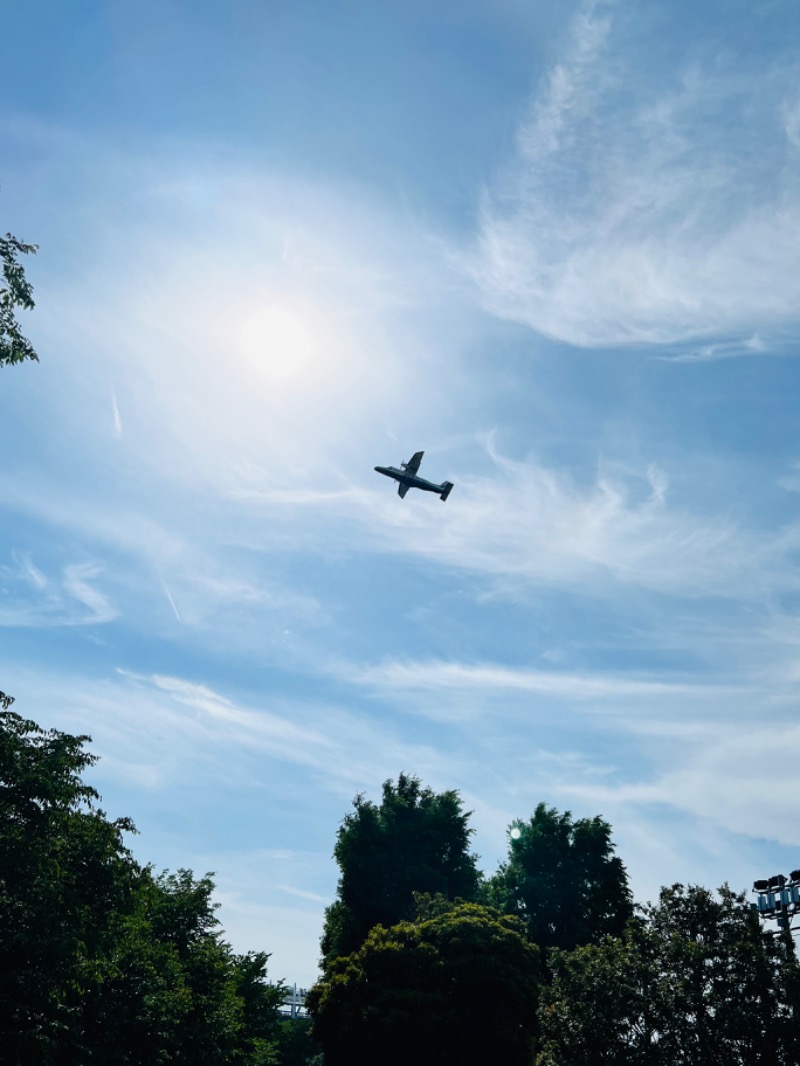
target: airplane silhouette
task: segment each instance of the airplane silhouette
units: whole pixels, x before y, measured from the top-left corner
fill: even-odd
[[[409,488],[415,488],[439,494],[441,500],[445,501],[453,487],[453,483],[446,481],[441,484],[436,484],[416,476],[425,452],[419,451],[406,463],[401,463],[402,468],[377,466],[373,467],[376,471],[399,482],[398,489],[398,494],[402,499],[406,494]]]

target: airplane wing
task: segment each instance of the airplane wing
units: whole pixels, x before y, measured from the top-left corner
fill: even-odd
[[[402,498],[404,498],[408,490],[409,486],[402,483],[398,485],[398,495]]]
[[[414,476],[416,475],[420,466],[425,451],[419,451],[412,456],[408,463],[404,463],[403,465],[407,473]]]

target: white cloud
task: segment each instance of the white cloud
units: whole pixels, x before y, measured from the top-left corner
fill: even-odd
[[[173,597],[169,589],[156,565],[156,570],[158,578],[167,600],[174,614],[177,621],[181,623],[181,617]]]
[[[70,564],[53,573],[33,563],[31,555],[12,552],[13,566],[0,566],[0,588],[4,596],[0,603],[0,627],[39,627],[96,625],[108,623],[117,617],[118,609],[108,594],[98,587],[98,581],[104,574],[104,568],[95,563],[85,562]]]
[[[98,623],[107,622],[116,617],[116,610],[105,595],[91,584],[91,579],[102,573],[101,569],[91,564],[79,564],[66,567],[63,574],[63,585],[66,592],[85,607],[88,612],[83,620],[87,623]]]
[[[412,660],[391,660],[374,667],[347,670],[348,675],[356,683],[394,691],[408,689],[472,691],[477,690],[496,693],[513,692],[554,696],[576,701],[596,701],[621,698],[666,697],[674,701],[690,696],[721,699],[734,690],[724,685],[689,683],[653,677],[638,677],[629,673],[623,674],[552,672],[533,669],[517,669],[495,664],[476,664]]]
[[[9,544],[24,543],[26,522],[33,519],[48,531],[36,554],[12,549],[12,566],[0,567],[0,586],[5,579],[5,597],[0,599],[0,624],[59,625],[106,621],[122,613],[128,626],[182,641],[208,641],[219,647],[222,641],[239,648],[269,647],[288,625],[315,629],[327,623],[324,609],[316,597],[285,582],[273,562],[263,567],[260,558],[274,533],[260,510],[230,504],[230,499],[202,523],[197,522],[191,487],[169,493],[155,475],[149,477],[145,499],[138,498],[135,478],[127,482],[119,504],[116,492],[84,495],[81,488],[52,487],[39,471],[27,479],[0,478],[10,519],[5,530]],[[61,540],[105,563],[76,564],[61,574],[49,546]],[[96,598],[89,609],[92,590],[97,595],[101,583],[103,600]],[[283,529],[275,534],[290,543],[290,534]],[[176,621],[186,633],[175,632]]]
[[[253,757],[294,768],[296,773],[311,772],[324,790],[348,797],[367,780],[392,776],[405,765],[443,777],[443,767],[457,765],[427,743],[408,740],[400,731],[328,702],[272,697],[269,709],[224,697],[207,685],[182,678],[160,675],[147,677],[121,670],[122,685],[85,686],[82,700],[93,709],[88,717],[81,713],[80,728],[85,728],[90,717],[102,727],[93,726],[104,759],[107,750],[112,760],[121,756],[143,767],[152,767],[163,789],[197,773],[201,765],[204,773],[232,784],[254,779]]]
[[[791,560],[800,539],[800,527],[790,525],[769,535],[752,533],[731,516],[699,513],[671,502],[667,473],[651,466],[643,469],[603,464],[588,486],[532,460],[516,462],[499,454],[490,446],[496,466],[495,476],[484,478],[452,473],[456,486],[444,513],[423,505],[413,508],[383,508],[374,515],[384,547],[419,554],[457,568],[471,569],[491,577],[515,577],[539,586],[580,587],[584,595],[619,596],[621,587],[649,589],[691,598],[712,595],[741,599],[756,598],[797,585],[799,575]]]
[[[565,786],[565,792],[607,809],[620,807],[673,809],[684,812],[700,823],[752,838],[767,838],[789,846],[796,846],[800,805],[795,786],[800,749],[800,727],[780,719],[761,725],[769,702],[753,698],[751,721],[740,713],[728,720],[725,726],[688,747],[682,759],[653,774],[642,774],[639,780],[611,785],[600,782],[576,781]]]
[[[498,840],[498,826],[541,799],[581,812],[601,812],[613,823],[623,858],[633,857],[637,891],[652,897],[663,879],[748,878],[745,858],[760,838],[793,847],[800,807],[793,784],[800,755],[800,728],[796,723],[796,684],[777,666],[777,677],[752,675],[744,684],[674,681],[668,674],[650,679],[596,672],[557,675],[495,665],[475,667],[460,663],[392,663],[352,672],[352,679],[401,704],[413,695],[424,713],[470,734],[485,765],[485,779],[480,785],[474,769],[470,774],[470,805],[478,806],[480,831]],[[644,837],[656,834],[662,844],[644,844]],[[469,698],[477,689],[479,710],[475,711]],[[491,803],[504,805],[490,818]],[[502,782],[491,768],[504,767]],[[708,874],[712,867],[725,873]]]
[[[556,154],[572,141],[576,124],[592,113],[598,89],[598,78],[608,84],[609,76],[604,77],[599,63],[604,53],[611,24],[610,16],[601,17],[600,13],[614,6],[614,0],[586,0],[575,17],[572,26],[572,34],[566,54],[561,62],[557,63],[545,81],[539,97],[533,101],[530,117],[518,130],[519,152],[532,159]]]
[[[111,400],[113,424],[113,428],[114,434],[117,439],[121,438],[123,434],[123,427],[115,393],[112,390],[111,395]]]
[[[290,896],[326,906],[331,902],[330,898],[317,893],[291,886],[282,884],[277,886],[280,891]]]
[[[28,579],[33,587],[38,591],[44,590],[48,584],[48,580],[42,571],[34,565],[29,554],[19,555],[15,552],[12,552],[12,558],[19,568],[19,574]]]
[[[794,556],[800,543],[800,525],[791,522],[770,530],[754,527],[748,513],[709,509],[697,488],[695,472],[676,466],[674,474],[654,464],[601,461],[588,479],[530,458],[515,461],[499,452],[490,436],[486,449],[493,469],[485,476],[472,473],[474,465],[462,458],[462,469],[448,465],[445,473],[457,486],[444,508],[435,498],[418,496],[402,507],[386,485],[343,485],[338,490],[307,486],[269,490],[249,490],[236,496],[252,517],[273,525],[288,514],[296,527],[296,543],[311,548],[317,543],[310,518],[303,520],[303,510],[325,517],[326,544],[428,559],[456,570],[468,570],[482,575],[498,592],[516,600],[527,600],[543,587],[575,591],[598,600],[619,599],[638,590],[662,593],[691,600],[714,597],[741,602],[761,602],[797,588],[800,580]],[[788,489],[794,485],[791,475],[780,482]]]
[[[767,345],[757,334],[753,334],[749,339],[709,343],[699,346],[691,346],[674,354],[664,355],[656,355],[651,357],[659,360],[677,363],[704,363],[745,356],[759,355],[768,351]]]
[[[726,356],[752,353],[744,338],[758,330],[766,347],[770,334],[798,318],[795,279],[800,269],[800,251],[794,237],[800,225],[800,203],[779,126],[782,114],[788,139],[794,137],[796,109],[783,103],[784,88],[796,82],[796,71],[785,56],[766,55],[770,75],[758,80],[753,70],[738,74],[737,58],[709,50],[708,62],[684,60],[665,74],[630,48],[637,11],[590,1],[578,13],[564,57],[544,81],[519,132],[517,157],[485,197],[477,250],[469,266],[491,311],[574,345],[669,344],[718,334],[733,340],[723,348]],[[703,358],[720,357],[722,348],[697,348]]]

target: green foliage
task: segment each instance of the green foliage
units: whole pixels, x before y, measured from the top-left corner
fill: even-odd
[[[621,937],[568,952],[556,951],[551,954],[552,984],[544,993],[540,1013],[543,1049],[537,1060],[538,1066],[601,1066],[606,1063],[621,1066],[747,1066],[789,1066],[800,1061],[800,985],[797,962],[791,945],[766,938],[744,898],[724,886],[716,898],[704,888],[676,886],[662,890],[658,905],[642,908],[642,916],[631,921]]]
[[[305,1066],[320,1055],[319,1047],[313,1039],[311,1018],[306,1017],[298,1017],[282,1021],[277,1034],[277,1060],[278,1066]]]
[[[632,901],[624,865],[614,854],[610,825],[599,817],[573,820],[570,812],[562,813],[540,802],[529,822],[515,821],[509,829],[509,859],[483,887],[481,896],[485,902],[524,919],[531,941],[544,948],[557,947],[566,949],[600,940],[604,935],[619,935],[632,913]]]
[[[97,792],[82,781],[81,774],[97,760],[85,750],[86,737],[47,731],[7,710],[0,712],[0,1046],[8,1066],[94,1062],[106,1064],[167,1063],[262,1066],[274,1062],[281,988],[265,983],[266,954],[235,955],[220,936],[212,902],[213,884],[208,877],[196,881],[188,870],[157,876],[134,861],[123,842],[123,833],[134,831],[128,819],[109,820],[96,806]]]
[[[450,899],[475,899],[478,883],[476,857],[467,851],[472,830],[467,827],[469,813],[464,813],[456,790],[438,794],[422,786],[416,777],[400,774],[396,785],[387,780],[383,786],[382,800],[379,807],[358,795],[354,801],[355,811],[346,815],[338,831],[334,855],[341,871],[337,900],[327,909],[322,944],[325,965],[358,949],[371,929],[378,924],[390,926],[414,916],[414,892],[439,893]]]
[[[88,956],[101,947],[107,916],[123,908],[131,889],[121,832],[131,827],[125,821],[110,823],[92,805],[97,793],[81,782],[80,773],[95,760],[82,749],[85,739],[45,730],[7,710],[0,717],[0,1018],[0,1030],[14,1035],[8,1051],[18,1042],[19,1061],[47,1061],[45,1051],[69,1040],[73,1019],[69,993]]]
[[[539,984],[539,952],[526,938],[520,921],[472,902],[446,903],[422,899],[421,912],[435,917],[373,928],[360,948],[348,957],[336,958],[306,1000],[314,1021],[314,1035],[324,1051],[326,1066],[367,1066],[379,1062],[386,1066],[426,1065],[435,1063],[500,1062],[507,1066],[527,1066],[531,1062]]]
[[[15,308],[21,308],[27,310],[33,309],[32,287],[25,277],[24,269],[18,260],[18,255],[36,253],[37,245],[23,243],[8,232],[4,237],[0,237],[0,254],[4,284],[0,285],[0,366],[18,363],[27,359],[38,361],[38,357],[30,343],[22,334],[15,316]]]

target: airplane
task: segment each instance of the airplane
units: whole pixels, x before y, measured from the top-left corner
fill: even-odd
[[[446,481],[439,485],[416,476],[425,452],[421,451],[414,454],[407,463],[401,463],[402,468],[375,466],[374,470],[399,482],[398,489],[398,494],[402,499],[410,488],[415,488],[439,494],[442,501],[446,500],[453,487],[453,483]]]

